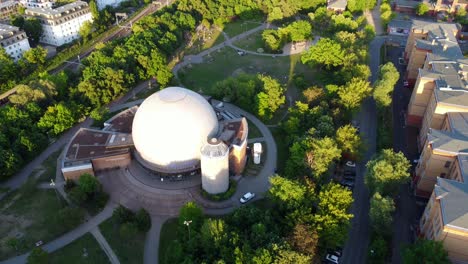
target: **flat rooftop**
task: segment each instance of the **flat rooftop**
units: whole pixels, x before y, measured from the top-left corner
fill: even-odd
[[[75,135],[70,143],[65,156],[65,162],[85,160],[90,160],[96,158],[105,157],[128,152],[133,144],[132,138],[130,134],[112,132],[90,129],[80,129]]]
[[[119,113],[114,116],[108,120],[104,122],[104,126],[105,126],[103,130],[108,131],[124,133],[128,133],[128,134],[132,133],[132,126],[135,115],[138,109],[138,106],[134,106]]]

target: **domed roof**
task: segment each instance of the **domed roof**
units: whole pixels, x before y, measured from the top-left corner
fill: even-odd
[[[197,93],[187,89],[178,87],[168,87],[152,95],[145,100],[138,109],[133,121],[132,130],[132,135],[135,147],[139,155],[144,161],[144,165],[155,170],[169,173],[174,172],[174,173],[191,170],[199,167],[200,163],[200,152],[201,148],[209,138],[216,135],[218,131],[218,122],[216,114],[207,100]]]

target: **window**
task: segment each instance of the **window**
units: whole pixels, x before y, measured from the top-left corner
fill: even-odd
[[[450,161],[446,161],[445,165],[444,166],[445,168],[449,168],[451,164],[451,162]]]

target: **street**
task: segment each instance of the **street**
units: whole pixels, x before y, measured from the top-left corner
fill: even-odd
[[[367,257],[370,231],[368,211],[369,213],[369,194],[364,182],[364,177],[366,170],[365,164],[373,157],[376,151],[377,116],[375,103],[373,98],[368,98],[363,104],[360,112],[357,118],[360,124],[361,130],[361,134],[367,146],[367,150],[362,161],[357,163],[356,170],[357,174],[353,195],[354,201],[352,211],[354,215],[348,237],[348,240],[345,245],[342,260],[341,258],[340,263],[347,263],[351,264],[360,263],[366,263]],[[371,80],[372,84],[378,77],[380,61],[380,48],[385,41],[385,37],[376,37],[370,44],[369,48],[371,61],[370,62],[370,68],[372,73]]]

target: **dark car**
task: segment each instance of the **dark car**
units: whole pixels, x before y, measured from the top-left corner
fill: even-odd
[[[345,179],[346,180],[343,180],[339,183],[343,186],[344,186],[352,188],[354,187],[354,181]]]

